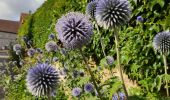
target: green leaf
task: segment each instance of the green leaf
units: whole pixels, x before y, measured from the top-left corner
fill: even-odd
[[[113,84],[111,89],[110,90],[110,94],[109,98],[111,98],[108,100],[111,100],[113,94],[114,94],[120,89],[122,85],[120,81],[117,82]]]

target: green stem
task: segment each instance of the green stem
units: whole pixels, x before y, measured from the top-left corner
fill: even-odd
[[[96,23],[97,32],[99,36],[102,49],[102,51],[104,55],[105,58],[107,58],[106,54],[104,49],[106,49],[104,47],[103,40],[102,40],[100,32],[99,27],[97,23],[98,22],[94,22]],[[113,73],[110,67],[109,67],[111,75],[113,76]]]
[[[104,45],[103,45],[103,42],[101,37],[101,34],[100,33],[98,24],[96,24],[97,31],[100,39],[101,47],[102,47],[102,52],[103,52],[104,56],[106,58],[106,54],[104,50]],[[97,23],[97,22],[96,22]]]
[[[95,78],[91,70],[90,66],[89,66],[85,57],[81,49],[80,48],[80,52],[84,61],[86,65],[87,69],[89,72],[91,76],[94,86],[96,89],[99,95],[99,98],[102,100],[103,100],[102,96],[99,89],[95,80]]]
[[[118,34],[118,30],[116,28],[115,30],[114,36],[115,38],[115,43],[116,47],[114,48],[116,48],[117,56],[117,65],[119,68],[120,76],[122,83],[125,94],[128,99],[128,94],[126,89],[124,81],[123,76],[122,68],[120,64],[120,57],[119,44]]]
[[[166,55],[163,54],[164,65],[165,75],[167,75],[167,66],[168,68],[167,63]],[[166,86],[167,97],[169,97],[169,91],[168,86],[168,82],[165,76]]]

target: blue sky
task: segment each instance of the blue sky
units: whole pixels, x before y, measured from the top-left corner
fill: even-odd
[[[28,13],[30,9],[32,12],[35,12],[36,9],[42,5],[42,3],[46,0],[0,0],[0,19],[11,20],[18,21],[20,17],[20,14],[21,12]]]

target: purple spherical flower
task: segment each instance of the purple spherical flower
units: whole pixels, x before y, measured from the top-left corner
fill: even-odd
[[[13,65],[17,65],[17,61],[13,61],[12,63]]]
[[[52,33],[47,37],[51,40],[55,39],[55,34]]]
[[[59,60],[58,57],[53,57],[53,62],[57,62]]]
[[[21,45],[20,44],[16,44],[13,46],[13,50],[16,51],[21,50]]]
[[[26,43],[29,45],[32,45],[33,42],[30,40]]]
[[[108,65],[113,65],[114,61],[114,58],[111,56],[107,56],[106,59]]]
[[[153,46],[155,50],[160,52],[161,53],[166,54],[164,53],[169,53],[170,47],[170,32],[161,32],[159,33],[154,37],[153,42]]]
[[[143,22],[144,20],[142,16],[138,16],[137,19],[138,22]]]
[[[35,51],[36,53],[35,49],[31,48],[29,50],[28,48],[27,55],[31,57],[35,54]]]
[[[24,64],[24,60],[20,60],[19,65],[23,66]]]
[[[42,49],[38,48],[37,47],[36,52],[42,54],[43,53]]]
[[[28,37],[27,36],[23,36],[22,39],[25,43],[26,42],[28,41]]]
[[[75,49],[80,48],[85,45],[89,42],[93,33],[92,29],[93,29],[91,22],[89,20],[84,14],[76,12],[71,12],[61,17],[58,21],[56,25],[56,31],[58,32],[58,36],[59,40],[63,43],[66,48],[71,49]]]
[[[119,94],[115,94],[112,96],[112,100],[126,100],[126,98],[125,93],[121,92],[117,93]]]
[[[78,96],[80,95],[82,90],[80,89],[82,88],[76,87],[72,89],[72,95],[77,97]]]
[[[55,94],[57,83],[58,85],[59,79],[57,70],[53,67],[47,64],[38,64],[36,65],[28,71],[28,73],[26,79],[26,84],[29,91],[30,92],[34,95],[39,97],[44,96],[50,95],[53,96]]]
[[[73,73],[73,77],[76,78],[77,78],[77,77],[79,74],[77,70],[74,70]]]
[[[92,92],[94,90],[94,86],[90,83],[88,83],[84,86],[84,90],[87,92]]]
[[[57,46],[56,42],[52,41],[50,41],[46,43],[45,48],[48,52],[56,52],[58,50],[58,46]]]
[[[90,18],[94,19],[95,17],[96,8],[98,0],[96,0],[89,2],[87,5],[86,9],[86,13]]]
[[[97,4],[95,16],[98,24],[106,29],[110,29],[111,27],[111,29],[119,27],[125,24],[129,21],[130,17],[130,13],[131,13],[129,6],[129,2],[126,0],[99,0],[99,2]]]
[[[21,50],[17,50],[16,53],[16,55],[20,55],[21,54]]]
[[[84,71],[80,71],[79,74],[81,77],[84,77]]]

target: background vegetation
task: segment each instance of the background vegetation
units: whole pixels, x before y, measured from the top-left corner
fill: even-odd
[[[165,93],[164,85],[165,87],[165,77],[170,81],[170,75],[164,75],[163,62],[161,58],[161,55],[154,51],[152,44],[153,38],[157,33],[165,30],[169,30],[170,26],[170,0],[129,0],[131,4],[132,8],[132,14],[131,19],[128,25],[122,28],[120,34],[119,33],[121,44],[120,42],[121,54],[121,60],[124,67],[124,71],[128,76],[130,80],[136,81],[140,88],[130,89],[129,91],[134,100],[157,100],[164,99]],[[47,0],[35,13],[30,15],[27,19],[23,26],[19,29],[19,41],[23,44],[20,39],[24,36],[28,36],[33,42],[34,47],[40,48],[44,50],[44,45],[48,40],[48,36],[51,32],[57,34],[55,31],[55,25],[58,19],[64,14],[70,11],[77,11],[84,12],[87,4],[85,0]],[[62,62],[64,62],[64,66],[69,69],[66,86],[73,87],[77,86],[81,86],[91,80],[88,76],[84,77],[79,76],[75,78],[73,75],[75,71],[82,71],[82,66],[84,66],[81,62],[80,56],[78,51],[75,52],[71,52],[67,55],[56,54],[54,55],[60,57]],[[97,74],[103,74],[98,72],[98,66],[104,69],[108,69],[116,67],[115,65],[108,67],[105,66],[104,56],[103,56],[97,33],[95,28],[93,38],[90,44],[86,47],[83,50],[86,56],[91,58],[90,60],[95,63],[90,64],[94,66],[93,71]],[[22,68],[18,71],[19,75],[16,81],[7,83],[7,98],[10,100],[15,99],[26,100],[23,98],[28,98],[32,97],[25,89],[25,78],[26,70],[29,66],[24,67],[26,68]],[[114,49],[114,38],[113,33],[110,32],[101,28],[100,29],[102,32],[102,38],[104,42],[105,49],[106,55],[113,55],[114,58],[116,58],[116,53]],[[109,81],[110,82],[106,81],[102,83],[115,83],[111,88],[103,89],[105,92],[107,91],[111,93],[105,95],[111,95],[115,92],[113,90],[117,91],[119,86],[120,85],[118,80],[116,77],[112,77]],[[61,86],[57,96],[57,100],[62,98],[65,99],[69,98],[69,93],[65,93],[65,86]],[[82,97],[86,98],[86,100],[90,100],[89,97],[93,100],[92,96],[88,94],[84,94]],[[143,22],[139,22],[135,19],[139,16],[143,16],[144,20]],[[99,80],[100,85],[100,77],[96,76]],[[58,40],[58,44],[62,46],[62,45]],[[46,58],[50,57],[46,55]],[[170,59],[168,57],[168,62]]]

